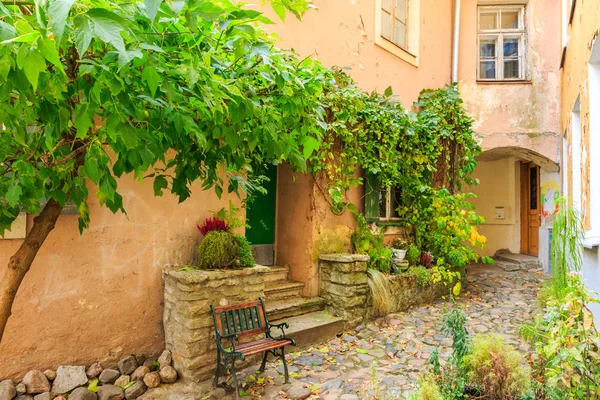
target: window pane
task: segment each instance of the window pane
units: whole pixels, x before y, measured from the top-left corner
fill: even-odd
[[[391,12],[392,6],[391,0],[382,0],[382,9],[383,9],[387,11]]]
[[[379,193],[379,217],[383,218],[387,218],[387,189],[381,189]]]
[[[396,7],[395,14],[396,18],[405,23],[406,22],[407,12],[407,6],[406,1],[408,0],[396,0]]]
[[[400,205],[401,193],[400,189],[394,188],[396,187],[392,187],[391,190],[392,195],[391,204],[391,217],[393,218],[397,218],[399,217],[397,209]]]
[[[397,20],[396,21],[396,25],[394,42],[400,46],[405,47],[406,47],[406,25],[405,25],[401,22]]]
[[[537,202],[538,204],[537,195],[537,167],[533,167],[535,168],[530,168],[530,209],[533,210],[537,210]]]
[[[496,61],[481,61],[480,64],[480,79],[496,79]]]
[[[514,57],[519,56],[519,39],[517,38],[505,38],[503,44],[503,53],[504,57]]]
[[[481,12],[480,15],[480,29],[482,30],[497,29],[497,12]]]
[[[520,78],[519,60],[517,59],[513,59],[515,60],[504,60],[504,79],[516,79]]]
[[[502,11],[501,16],[501,28],[504,29],[518,29],[519,27],[519,11]]]
[[[480,57],[496,57],[496,39],[494,38],[484,38],[480,39]]]
[[[391,15],[383,11],[382,10],[381,17],[382,17],[381,24],[381,36],[387,39],[391,39]]]

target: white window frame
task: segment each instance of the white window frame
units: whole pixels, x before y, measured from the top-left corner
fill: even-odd
[[[416,67],[419,67],[420,29],[420,10],[421,0],[407,0],[407,12],[406,21],[407,25],[406,32],[406,46],[402,47],[387,39],[381,35],[382,17],[382,0],[375,0],[375,44],[379,47],[394,55],[412,65]]]
[[[409,12],[410,8],[410,0],[404,0],[405,10],[404,9],[405,18],[404,22],[399,23],[404,25],[404,34],[405,42],[402,44],[397,42],[395,37],[396,31],[396,25],[398,24],[397,17],[397,0],[387,0],[391,3],[391,8],[389,11],[391,16],[390,33],[390,37],[385,37],[381,32],[381,37],[394,45],[399,47],[404,50],[408,51],[408,46],[410,42],[409,33],[409,24],[410,16]],[[380,18],[383,16],[383,11],[381,11]],[[383,4],[381,8],[383,10]]]
[[[388,187],[386,190],[386,215],[384,216],[378,215],[379,220],[382,221],[397,221],[401,219],[402,218],[396,217],[392,217],[392,189],[396,189],[396,188],[392,186],[393,187]],[[379,201],[381,201],[381,198],[379,198]],[[380,189],[380,193],[382,192]],[[379,206],[378,209],[379,211]]]
[[[522,81],[527,80],[527,34],[525,20],[525,5],[508,5],[506,6],[479,6],[477,16],[477,81],[489,82],[518,81]],[[519,37],[519,77],[515,78],[504,78],[504,49],[503,45],[505,37]],[[495,78],[481,78],[481,64],[482,60],[481,51],[481,38],[496,38],[496,55],[492,58],[496,63]],[[518,11],[519,15],[518,28],[514,29],[501,29],[501,15],[503,11],[513,12]],[[496,29],[481,29],[481,14],[486,12],[492,11],[497,13]]]

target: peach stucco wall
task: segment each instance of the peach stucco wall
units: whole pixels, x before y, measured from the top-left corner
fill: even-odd
[[[277,23],[266,28],[280,36],[279,47],[292,48],[302,57],[311,55],[328,67],[336,66],[349,69],[348,73],[367,91],[376,90],[382,92],[391,85],[394,92],[406,107],[410,107],[417,98],[420,91],[425,88],[437,88],[449,83],[451,65],[452,1],[428,0],[418,0],[420,4],[419,67],[414,66],[375,44],[376,0],[315,0],[316,9],[307,13],[301,22],[289,16],[284,23],[273,17]],[[266,5],[269,15],[274,15]]]
[[[525,21],[528,38],[527,54],[528,82],[518,83],[485,83],[477,82],[477,0],[462,0],[459,78],[460,89],[467,110],[474,119],[474,130],[480,137],[482,147],[485,151],[496,147],[517,146],[533,150],[556,162],[558,157],[560,102],[560,76],[559,65],[561,53],[560,37],[561,33],[561,10],[560,1],[531,0],[527,3]],[[506,4],[522,3],[518,1]]]
[[[158,353],[164,346],[162,323],[162,286],[161,267],[166,264],[185,264],[193,259],[199,236],[196,223],[209,216],[210,210],[220,209],[226,202],[218,200],[212,192],[202,192],[200,184],[194,185],[192,197],[180,205],[174,196],[154,197],[151,181],[142,185],[130,178],[119,179],[119,185],[127,215],[111,213],[108,209],[100,207],[95,199],[90,200],[91,226],[80,236],[77,226],[77,215],[63,214],[41,249],[19,290],[0,348],[0,379],[22,377],[28,369],[56,367],[61,364],[90,364],[95,361],[116,360],[127,353]],[[10,258],[22,240],[0,240],[0,277]],[[33,220],[29,217],[29,228]]]

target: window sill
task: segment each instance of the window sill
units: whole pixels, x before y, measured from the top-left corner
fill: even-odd
[[[418,55],[413,54],[406,50],[391,42],[380,36],[377,36],[375,40],[375,44],[385,50],[391,53],[401,59],[418,68],[419,64]]]
[[[532,84],[532,80],[528,80],[524,79],[526,80],[476,80],[477,84],[486,85],[509,85],[513,84],[518,85],[525,85]]]
[[[388,220],[371,217],[372,218],[366,218],[367,222],[372,223],[380,227],[401,226],[402,226],[401,220]]]

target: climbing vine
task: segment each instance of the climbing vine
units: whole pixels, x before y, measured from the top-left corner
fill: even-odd
[[[472,185],[478,183],[471,176],[481,149],[473,138],[472,119],[466,114],[456,85],[449,85],[442,89],[422,91],[412,111],[406,109],[393,96],[391,87],[382,94],[375,92],[369,93],[362,91],[350,77],[341,70],[334,70],[332,83],[324,89],[323,100],[326,110],[327,129],[319,148],[310,158],[310,169],[335,213],[341,213],[349,208],[356,213],[357,208],[348,202],[346,194],[350,188],[365,184],[364,178],[355,171],[362,169],[366,175],[377,176],[378,191],[392,186],[401,190],[397,212],[407,232],[421,249],[427,249],[454,265],[461,266],[478,258],[473,246],[482,246],[486,239],[476,230],[476,225],[485,221],[472,210],[466,194],[460,193],[464,185]]]

